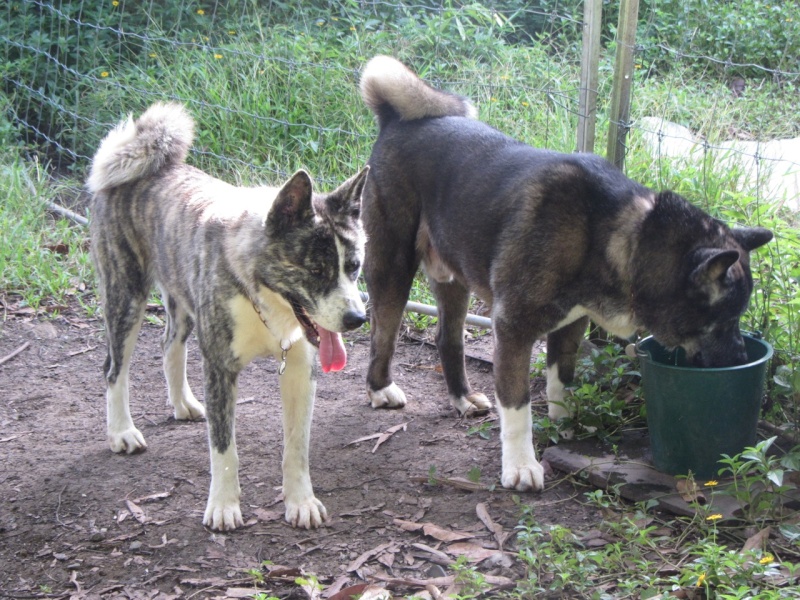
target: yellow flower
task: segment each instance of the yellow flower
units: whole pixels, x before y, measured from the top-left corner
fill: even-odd
[[[698,587],[704,586],[703,585],[706,578],[706,574],[704,573],[703,573],[698,577],[697,586]]]
[[[109,72],[105,71],[102,71],[100,74],[101,77],[104,78],[108,77],[109,76]]]
[[[761,558],[759,562],[762,565],[766,565],[771,563],[774,561],[774,557],[770,554],[766,554]]]
[[[723,518],[722,514],[717,513],[707,516],[706,519],[708,521],[716,521]]]
[[[116,7],[119,6],[119,1],[117,0],[113,0],[112,2],[112,6]]]
[[[509,75],[503,75],[499,78],[502,80],[506,81],[510,79]]]
[[[356,31],[356,28],[354,26],[350,26],[350,31]]]
[[[526,101],[522,101],[522,103],[521,103],[523,107],[528,107],[529,105],[530,104]]]
[[[156,58],[157,56],[158,55],[154,52],[153,52],[149,54],[149,57],[152,58]]]
[[[221,59],[223,56],[221,54],[215,53],[214,56],[215,59]]]
[[[204,16],[205,12],[203,9],[198,9],[196,12],[197,14],[202,16],[203,14]]]
[[[490,100],[492,102],[497,102],[497,99],[495,97],[491,97]]]
[[[236,35],[236,31],[232,30],[228,31],[229,35]]]
[[[707,487],[713,487],[718,485],[718,481],[714,480],[706,481],[704,485]]]

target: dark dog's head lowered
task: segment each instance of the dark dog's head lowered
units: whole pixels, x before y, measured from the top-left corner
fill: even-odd
[[[633,299],[635,314],[660,343],[668,347],[682,347],[690,364],[701,367],[726,367],[744,363],[748,360],[739,326],[739,319],[747,308],[753,287],[749,257],[749,252],[769,242],[773,236],[771,231],[758,227],[732,229],[707,215],[676,194],[664,192],[658,195],[655,208],[643,224],[634,269]]]

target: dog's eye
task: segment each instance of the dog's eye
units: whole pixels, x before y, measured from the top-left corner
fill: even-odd
[[[312,267],[314,268],[309,269],[309,273],[313,276],[316,277],[320,277],[322,276],[324,272],[322,268],[316,267]]]
[[[356,261],[347,261],[345,265],[345,272],[349,274],[350,278],[354,280],[357,279],[361,266],[360,262]]]

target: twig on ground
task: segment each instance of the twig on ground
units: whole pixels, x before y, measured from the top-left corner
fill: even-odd
[[[9,361],[23,351],[30,345],[30,340],[6,356],[1,358],[0,359],[0,365],[4,364],[4,363]]]

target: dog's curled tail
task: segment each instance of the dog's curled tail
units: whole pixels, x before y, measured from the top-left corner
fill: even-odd
[[[376,56],[369,61],[363,71],[360,82],[360,92],[363,100],[376,116],[381,128],[393,120],[413,120],[432,117],[459,116],[477,118],[477,111],[474,106],[467,98],[448,92],[434,89],[423,81],[405,65],[392,57],[384,56]]]
[[[167,165],[184,162],[193,141],[194,121],[182,105],[173,103],[157,103],[148,108],[135,122],[131,115],[109,132],[102,142],[93,160],[87,183],[88,190],[93,194],[152,175]]]

